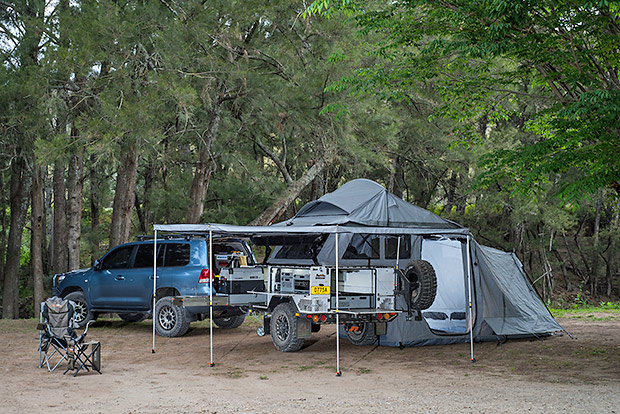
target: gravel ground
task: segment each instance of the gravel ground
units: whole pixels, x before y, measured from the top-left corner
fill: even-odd
[[[556,412],[620,413],[620,318],[615,314],[557,320],[576,338],[557,336],[543,340],[509,341],[505,344],[485,343],[475,345],[477,363],[469,362],[469,344],[417,348],[357,347],[341,339],[341,377],[336,377],[335,327],[324,328],[297,353],[281,353],[274,348],[269,337],[258,338],[251,322],[233,330],[214,329],[214,367],[209,367],[209,336],[204,321],[182,338],[157,338],[156,353],[151,353],[151,326],[149,321],[130,325],[119,320],[103,320],[92,326],[87,338],[102,342],[102,373],[81,373],[75,378],[58,370],[52,373],[38,367],[36,320],[0,321],[0,405],[0,413],[63,413],[74,411],[85,413],[288,413],[296,411],[315,413],[383,413],[387,412],[440,413],[465,412],[477,413]]]

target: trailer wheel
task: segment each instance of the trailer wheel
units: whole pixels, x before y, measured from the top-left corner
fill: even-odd
[[[422,260],[414,260],[409,263],[406,268],[404,273],[410,284],[410,289],[409,293],[411,301],[411,309],[420,310],[428,309],[433,303],[436,297],[437,285],[437,281],[436,274],[433,267],[428,261]]]
[[[154,321],[157,333],[161,336],[166,337],[177,337],[182,336],[188,331],[190,323],[190,317],[185,309],[174,305],[170,296],[166,296],[157,301],[155,307],[155,321]]]
[[[219,328],[227,329],[231,329],[236,328],[242,325],[245,319],[245,315],[239,315],[235,316],[223,317],[218,318],[214,318],[213,321]]]
[[[297,318],[295,315],[295,307],[290,303],[282,303],[277,305],[271,315],[270,328],[273,343],[276,348],[283,352],[294,352],[299,350],[303,346],[304,340],[297,337]]]
[[[360,346],[373,345],[377,340],[374,323],[358,323],[354,324],[346,324],[345,329],[347,336],[349,340],[352,344]]]

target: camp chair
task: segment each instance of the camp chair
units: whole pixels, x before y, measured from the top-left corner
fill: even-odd
[[[63,361],[72,362],[74,359],[75,348],[82,344],[87,333],[90,322],[86,325],[85,332],[78,336],[74,329],[73,321],[74,305],[72,302],[56,297],[52,297],[41,303],[40,323],[37,325],[40,332],[39,356],[39,368],[46,366],[49,372],[54,371]]]

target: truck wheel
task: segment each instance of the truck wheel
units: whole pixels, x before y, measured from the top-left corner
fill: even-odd
[[[358,324],[353,324],[349,326],[345,326],[346,333],[349,340],[352,344],[360,346],[373,345],[377,340],[374,323],[360,323]]]
[[[124,321],[127,322],[140,322],[146,319],[147,315],[146,313],[137,312],[135,313],[121,313],[117,315]]]
[[[437,281],[436,274],[433,267],[428,261],[422,260],[414,260],[409,263],[405,269],[404,274],[410,283],[411,309],[420,310],[428,309],[433,303],[436,297],[437,285]]]
[[[188,331],[190,323],[190,318],[185,309],[174,305],[172,301],[172,297],[168,296],[160,299],[156,302],[155,309],[155,325],[157,333],[161,336],[168,337],[178,337],[183,335]]]
[[[236,316],[232,316],[226,317],[214,318],[213,321],[219,328],[227,329],[231,329],[236,328],[242,325],[245,319],[245,315],[240,315]]]
[[[70,293],[63,298],[65,299],[74,302],[74,314],[73,318],[74,322],[76,328],[83,328],[88,322],[93,321],[97,319],[97,315],[89,309],[84,292],[80,291],[76,291]]]
[[[282,303],[277,305],[271,315],[270,328],[273,343],[277,349],[283,352],[294,352],[299,350],[303,346],[304,340],[297,337],[297,318],[295,315],[295,307],[290,303]]]

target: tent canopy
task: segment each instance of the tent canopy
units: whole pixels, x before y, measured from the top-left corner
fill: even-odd
[[[299,211],[293,219],[281,224],[301,226],[314,225],[353,225],[387,227],[410,227],[440,229],[457,229],[462,227],[458,224],[442,218],[429,211],[406,202],[388,191],[386,188],[375,182],[367,179],[356,179],[343,185],[333,192],[326,194],[317,200],[308,203]]]

